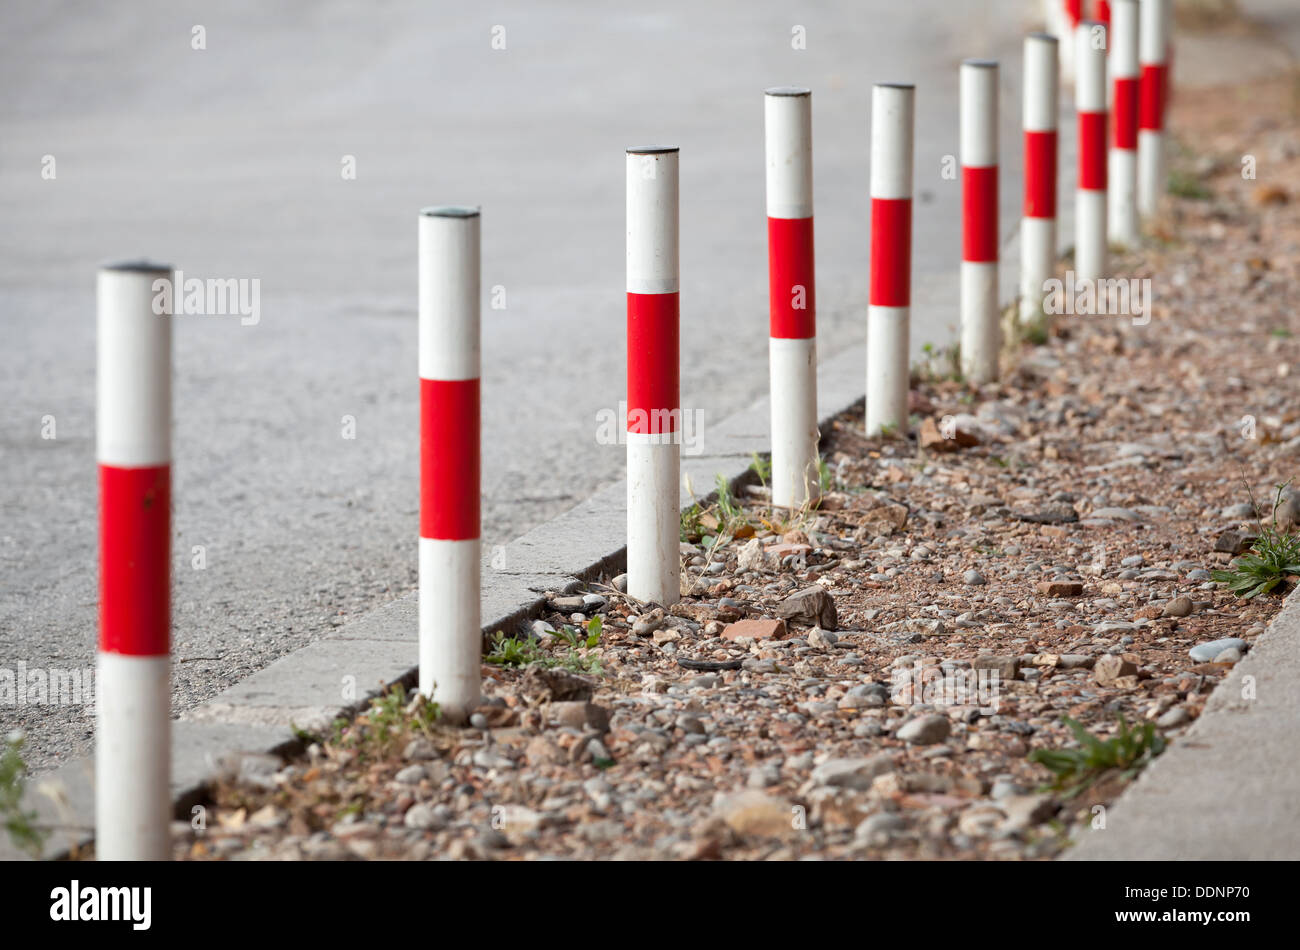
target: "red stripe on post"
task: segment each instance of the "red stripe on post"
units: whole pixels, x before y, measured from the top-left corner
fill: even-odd
[[[1107,149],[1106,144],[1107,112],[1085,112],[1078,115],[1079,140],[1079,188],[1085,190],[1105,190],[1107,186]]]
[[[170,465],[128,468],[100,464],[99,469],[100,491],[100,609],[99,652],[136,656],[167,656],[170,642]]]
[[[885,307],[910,307],[912,232],[912,198],[895,199],[873,198],[871,204],[871,222],[870,305]]]
[[[1082,18],[1082,0],[1064,0],[1064,6],[1066,14],[1071,26],[1077,27]]]
[[[1112,141],[1115,148],[1123,150],[1135,150],[1137,146],[1138,112],[1139,106],[1139,80],[1134,78],[1118,78],[1114,84],[1114,98],[1112,116]]]
[[[969,262],[994,262],[998,260],[998,166],[985,166],[981,167],[963,167],[963,260]]]
[[[480,537],[480,379],[434,380],[420,378],[421,417],[421,481],[420,538],[451,540],[474,539]]]
[[[814,252],[813,218],[789,219],[768,217],[769,265],[770,336],[774,338],[807,339],[815,337]],[[799,308],[794,305],[801,302],[803,306]]]
[[[679,293],[641,294],[628,292],[627,297],[628,420],[627,432],[639,434],[663,434],[676,432],[679,403]]]
[[[1166,102],[1167,84],[1167,70],[1163,64],[1146,64],[1141,67],[1140,88],[1140,100],[1138,116],[1139,127],[1145,130],[1158,131],[1162,129]]]
[[[1055,130],[1047,131],[1028,131],[1024,133],[1025,198],[1024,216],[1034,218],[1055,218],[1057,199],[1058,134]]]
[[[1095,19],[1109,27],[1111,20],[1111,9],[1108,0],[1097,0],[1095,7]]]

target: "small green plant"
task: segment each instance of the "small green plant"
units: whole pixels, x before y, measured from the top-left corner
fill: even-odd
[[[13,845],[36,858],[40,856],[46,832],[36,827],[37,812],[22,810],[22,799],[28,770],[20,754],[24,738],[22,732],[12,732],[5,738],[0,758],[0,817]]]
[[[682,510],[680,517],[680,535],[679,540],[683,542],[690,542],[704,534],[706,529],[702,522],[703,510],[699,504],[695,503]]]
[[[1166,742],[1150,722],[1131,729],[1121,713],[1118,718],[1118,732],[1114,737],[1104,740],[1092,734],[1079,722],[1067,716],[1062,721],[1069,727],[1079,744],[1078,748],[1056,749],[1036,749],[1028,755],[1029,760],[1048,769],[1055,777],[1047,788],[1061,793],[1066,798],[1074,797],[1107,776],[1114,775],[1126,779],[1131,778],[1164,750]]]
[[[1168,183],[1168,192],[1178,197],[1194,200],[1206,200],[1212,197],[1212,193],[1197,177],[1184,171],[1174,170],[1169,174]]]
[[[819,457],[818,460],[819,484],[820,490],[823,494],[830,491],[834,488],[834,477],[831,468],[824,458]]]
[[[763,487],[766,487],[771,478],[772,472],[772,464],[770,459],[764,459],[755,452],[753,452],[750,466],[750,470],[754,471]]]
[[[728,481],[722,473],[716,473],[715,480],[717,495],[717,505],[721,530],[726,531],[747,521],[744,511],[734,497]]]
[[[1291,338],[1293,334],[1289,328],[1285,327],[1276,327],[1270,330],[1270,335],[1276,338],[1283,339]]]
[[[1248,553],[1236,559],[1228,570],[1211,571],[1212,580],[1227,587],[1236,596],[1247,599],[1271,592],[1290,577],[1300,575],[1300,537],[1292,537],[1278,527],[1277,514],[1289,481],[1277,486],[1270,524],[1266,527],[1261,524],[1259,534]],[[1253,493],[1250,499],[1254,507]]]
[[[507,637],[499,630],[493,638],[493,648],[485,658],[486,662],[501,666],[519,668],[536,665],[542,668],[562,668],[571,672],[599,674],[603,669],[598,658],[582,652],[597,647],[603,632],[603,625],[600,617],[593,617],[581,628],[566,624],[554,634],[564,649],[555,655],[547,653],[537,638],[530,636],[525,639]]]

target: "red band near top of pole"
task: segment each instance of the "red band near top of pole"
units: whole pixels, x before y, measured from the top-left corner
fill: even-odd
[[[910,307],[912,232],[912,198],[873,198],[871,202],[871,240],[869,305],[884,307]]]
[[[628,373],[627,432],[638,434],[664,434],[676,432],[679,412],[679,293],[646,294],[627,292],[627,345]]]
[[[1105,190],[1107,186],[1107,147],[1106,143],[1107,121],[1107,112],[1080,112],[1078,116],[1079,142],[1079,188],[1086,190]]]
[[[963,260],[967,262],[994,262],[998,260],[998,166],[963,167]]]
[[[1025,131],[1024,136],[1025,191],[1024,216],[1032,218],[1056,218],[1057,207],[1058,132],[1054,131]]]
[[[1163,129],[1163,123],[1167,85],[1167,65],[1146,63],[1141,66],[1141,70],[1138,119],[1139,128],[1144,130],[1159,131]]]
[[[1097,0],[1095,7],[1095,19],[1109,27],[1111,20],[1111,9],[1108,0]]]
[[[170,465],[126,468],[103,464],[99,465],[101,554],[99,652],[139,656],[167,656],[170,646]]]
[[[1069,24],[1072,28],[1077,26],[1082,19],[1082,0],[1063,0],[1065,13]]]
[[[420,537],[441,540],[466,540],[480,537],[480,382],[478,378],[450,380],[420,378],[421,420],[421,474]]]
[[[809,339],[815,337],[814,244],[813,218],[784,218],[768,217],[770,337],[788,339]]]

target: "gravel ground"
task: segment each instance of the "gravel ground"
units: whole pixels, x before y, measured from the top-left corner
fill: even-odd
[[[1181,136],[1204,144],[1200,155],[1177,154],[1174,196],[1148,250],[1116,260],[1115,273],[1151,278],[1154,304],[1149,324],[1114,316],[1062,317],[1045,341],[1014,346],[1004,384],[977,389],[924,373],[912,392],[916,426],[909,439],[867,441],[859,414],[845,414],[825,436],[831,486],[820,508],[778,521],[757,485],[742,492],[743,513],[714,541],[717,506],[703,510],[683,551],[691,593],[669,611],[627,601],[616,577],[553,603],[534,629],[550,669],[484,666],[486,704],[463,731],[420,721],[421,704],[392,700],[312,744],[293,762],[245,757],[213,788],[202,831],[178,825],[178,858],[700,858],[895,857],[1043,859],[1058,854],[1126,784],[1118,770],[1103,771],[1075,796],[1043,787],[1050,774],[1027,755],[1076,745],[1061,717],[1071,716],[1100,737],[1114,736],[1119,714],[1176,742],[1218,680],[1265,629],[1282,598],[1237,599],[1209,579],[1252,526],[1252,504],[1293,476],[1300,431],[1292,369],[1300,358],[1292,303],[1300,293],[1300,215],[1285,182],[1300,180],[1300,143],[1292,84],[1278,81],[1198,94],[1193,113],[1184,97],[1174,104]],[[600,642],[576,648],[551,631],[602,619]],[[974,672],[986,692],[950,694]],[[1259,179],[1242,178],[1242,155],[1255,155]]]

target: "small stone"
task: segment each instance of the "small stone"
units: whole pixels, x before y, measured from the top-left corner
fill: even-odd
[[[579,595],[573,595],[569,596],[563,596],[554,598],[551,603],[551,607],[556,611],[560,613],[567,614],[583,611],[587,607],[584,596]]]
[[[627,589],[627,574],[623,573],[615,576],[611,581],[611,586],[621,593],[626,593]]]
[[[823,762],[812,771],[809,780],[813,786],[868,790],[877,776],[894,770],[896,759],[895,753],[880,753],[870,757],[832,758]]]
[[[1253,505],[1248,502],[1244,502],[1224,507],[1219,514],[1220,518],[1236,520],[1251,518],[1255,518],[1255,510]]]
[[[666,620],[664,612],[661,608],[656,607],[639,616],[632,626],[632,633],[637,636],[644,637],[651,635],[654,631],[662,627]]]
[[[891,812],[878,812],[859,823],[855,830],[854,837],[860,843],[876,846],[886,846],[895,833],[904,830],[906,826],[905,820],[898,814]]]
[[[438,753],[436,748],[431,741],[423,737],[417,737],[408,742],[403,752],[403,760],[416,762],[437,759]]]
[[[807,638],[810,647],[824,652],[833,649],[838,639],[835,634],[823,630],[819,627],[814,627]]]
[[[753,538],[742,547],[737,556],[737,562],[738,570],[742,572],[761,570],[766,559],[766,553],[760,539]]]
[[[1042,581],[1037,584],[1038,591],[1048,597],[1057,598],[1080,597],[1083,593],[1083,586],[1082,582],[1060,581]]]
[[[837,612],[833,598],[823,587],[816,585],[801,590],[786,598],[779,606],[777,610],[778,617],[793,622],[810,625],[815,625],[827,630],[837,630]]]
[[[393,779],[400,784],[415,785],[427,776],[424,766],[417,764],[413,764],[398,771]]]
[[[602,734],[609,730],[609,711],[603,707],[590,702],[580,701],[551,702],[547,708],[548,718],[561,725],[579,729],[591,729]]]
[[[1099,509],[1095,509],[1088,517],[1094,519],[1119,520],[1131,522],[1137,522],[1142,520],[1140,515],[1131,509],[1119,507],[1104,507]]]
[[[1228,530],[1219,535],[1214,548],[1216,552],[1225,553],[1235,556],[1241,554],[1250,549],[1258,538],[1256,534],[1234,530]]]
[[[760,790],[752,788],[729,794],[719,794],[714,801],[714,814],[719,817],[737,834],[764,837],[778,837],[791,835],[796,829],[795,813],[788,801],[769,795]]]
[[[732,641],[741,638],[764,639],[783,639],[787,633],[785,622],[779,619],[746,619],[729,624],[722,630],[721,637]]]
[[[963,575],[963,584],[970,586],[981,586],[987,584],[987,580],[982,573],[974,569],[969,569]]]
[[[477,729],[484,730],[489,729],[489,721],[486,715],[476,712],[470,716],[469,722],[472,727]]]
[[[950,721],[947,716],[936,714],[930,714],[913,719],[898,729],[895,735],[899,739],[915,745],[927,745],[941,742],[949,736],[951,728]]]
[[[984,655],[976,657],[972,664],[972,670],[987,670],[996,672],[1000,683],[1005,683],[1016,679],[1020,665],[1020,656],[1002,656]]]
[[[1144,557],[1140,554],[1126,557],[1121,560],[1121,567],[1128,568],[1134,568],[1142,566],[1145,562]]]
[[[1117,685],[1116,681],[1123,677],[1135,676],[1139,670],[1136,665],[1120,656],[1112,654],[1104,654],[1096,660],[1093,671],[1095,681],[1102,686],[1110,686]]]
[[[1168,729],[1180,727],[1190,721],[1192,717],[1189,711],[1185,707],[1178,706],[1172,708],[1167,711],[1156,720],[1156,723],[1159,727]]]
[[[1249,646],[1244,640],[1228,637],[1200,644],[1189,650],[1189,655],[1192,659],[1202,663],[1211,662],[1225,650],[1233,648],[1243,651]]]
[[[1179,596],[1174,598],[1164,605],[1160,615],[1163,617],[1185,617],[1191,615],[1193,608],[1193,604],[1190,598],[1186,596]]]
[[[440,828],[445,826],[446,822],[434,809],[431,804],[421,802],[413,805],[407,810],[403,818],[403,824],[408,828],[418,830],[431,830]]]
[[[1229,647],[1216,655],[1213,662],[1218,663],[1235,663],[1240,661],[1242,657],[1241,651],[1235,647]]]

